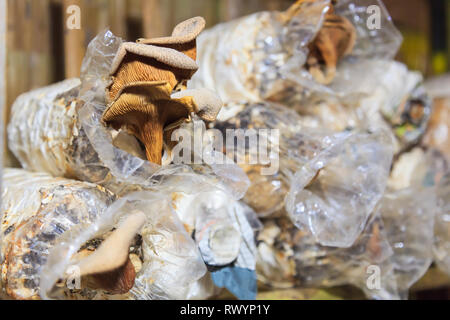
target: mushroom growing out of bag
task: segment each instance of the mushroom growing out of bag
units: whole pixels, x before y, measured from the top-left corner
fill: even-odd
[[[115,58],[110,73],[112,81],[107,90],[107,100],[110,104],[103,114],[102,121],[115,129],[125,127],[145,145],[147,160],[157,164],[162,164],[163,149],[170,154],[170,150],[164,142],[165,131],[172,130],[190,119],[192,113],[196,114],[205,121],[214,121],[222,105],[220,99],[212,92],[206,89],[186,90],[186,83],[198,69],[196,62],[196,38],[205,26],[204,18],[198,17],[187,20],[175,28],[171,37],[151,39],[139,39],[137,43],[126,42],[121,45]]]
[[[146,217],[144,213],[137,211],[128,216],[120,225],[120,226],[106,237],[96,251],[90,251],[87,249],[81,251],[77,254],[78,262],[76,265],[80,271],[80,276],[85,277],[88,286],[97,289],[102,289],[112,294],[125,294],[133,287],[136,274],[136,267],[130,258],[129,249],[133,242],[135,237],[146,222]]]
[[[347,19],[334,13],[334,5],[336,1],[333,1],[324,17],[324,21],[314,40],[309,45],[309,53],[306,66],[308,70],[316,81],[326,85],[331,83],[335,77],[337,64],[340,59],[351,53],[355,45],[356,39],[356,31],[352,23]],[[314,4],[317,0],[300,0],[285,12],[285,18],[289,19],[294,16],[298,10],[302,10],[304,5]]]

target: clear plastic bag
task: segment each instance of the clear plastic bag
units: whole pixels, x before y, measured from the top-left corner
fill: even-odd
[[[256,129],[279,129],[280,141],[269,141],[277,147],[280,152],[279,166],[280,170],[274,175],[265,176],[259,171],[260,167],[245,164],[243,167],[250,173],[252,184],[249,190],[251,200],[247,195],[244,199],[263,217],[271,216],[281,210],[279,203],[286,198],[285,207],[293,222],[301,229],[309,230],[320,244],[329,246],[348,247],[355,241],[363,229],[367,219],[384,193],[392,161],[393,154],[391,138],[383,132],[366,133],[362,131],[334,133],[330,131],[302,126],[302,119],[294,111],[282,106],[266,103],[248,105],[241,113],[225,122],[217,122],[214,126],[224,132],[227,128]],[[276,196],[277,202],[266,199],[268,193]],[[258,152],[248,148],[247,153]]]
[[[385,225],[387,238],[393,249],[394,253],[391,259],[394,269],[395,278],[399,292],[402,298],[407,298],[409,288],[423,276],[433,261],[433,255],[432,251],[434,235],[434,225],[436,210],[436,197],[434,188],[409,188],[401,190],[386,192],[380,204],[378,209]]]

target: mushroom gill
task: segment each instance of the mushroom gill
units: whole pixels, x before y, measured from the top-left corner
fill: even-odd
[[[172,87],[166,82],[154,81],[152,82],[136,83],[125,87],[121,90],[118,97],[111,106],[105,112],[103,116],[103,121],[116,129],[124,126],[145,145],[147,159],[154,163],[161,164],[163,146],[164,142],[163,140],[164,130],[168,125],[172,125],[189,118],[190,113],[195,112],[193,102],[191,98],[171,99]]]

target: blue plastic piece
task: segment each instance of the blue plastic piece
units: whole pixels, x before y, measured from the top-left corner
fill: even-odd
[[[256,271],[244,268],[234,267],[227,267],[212,273],[212,278],[216,286],[227,289],[240,300],[255,300],[257,292],[257,286]]]

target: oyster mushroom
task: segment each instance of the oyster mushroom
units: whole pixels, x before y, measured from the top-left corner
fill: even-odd
[[[102,120],[106,125],[118,129],[124,126],[144,144],[148,161],[161,165],[164,146],[164,131],[175,128],[185,121],[189,121],[191,113],[197,113],[200,118],[207,121],[213,121],[221,108],[222,103],[213,93],[205,90],[191,90],[179,91],[186,88],[186,83],[197,70],[196,57],[196,37],[203,29],[205,24],[203,18],[193,18],[178,25],[174,30],[172,37],[151,39],[140,39],[137,44],[129,42],[122,44],[113,62],[111,70],[112,81],[107,90],[107,97],[109,104],[103,115]],[[173,92],[179,92],[173,96]]]
[[[205,27],[205,22],[204,18],[200,17],[197,17],[186,20],[175,27],[173,31],[172,36],[168,37],[164,37],[148,39],[142,38],[137,40],[137,43],[145,44],[164,47],[171,48],[183,53],[190,57],[191,59],[195,60],[197,52],[196,47],[196,39],[197,37]]]
[[[82,252],[79,254],[77,266],[80,271],[80,276],[84,277],[88,277],[88,282],[91,286],[105,290],[113,294],[122,294],[126,293],[133,287],[136,274],[135,268],[129,256],[129,248],[136,235],[146,222],[146,217],[144,213],[138,211],[128,216],[116,230],[112,232],[110,236],[104,240],[97,250],[88,255]],[[80,258],[80,255],[85,257]]]

